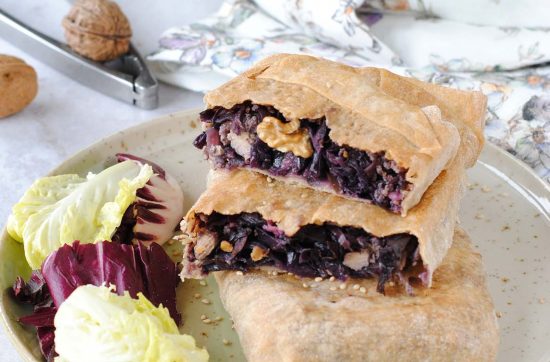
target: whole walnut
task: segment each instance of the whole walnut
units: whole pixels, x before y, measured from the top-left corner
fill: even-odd
[[[62,22],[65,32],[65,37],[68,44],[75,52],[83,56],[96,61],[106,61],[114,59],[128,52],[132,32],[128,20],[117,4],[108,0],[77,0]]]
[[[37,80],[37,75],[34,69],[19,58],[7,55],[0,55],[0,119],[18,112],[27,106],[36,96],[38,87]]]

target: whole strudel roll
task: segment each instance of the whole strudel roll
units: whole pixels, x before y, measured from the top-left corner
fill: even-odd
[[[467,124],[475,128],[471,154],[465,164],[472,165],[484,141],[481,131],[485,108],[485,98],[480,92],[464,92],[427,84],[374,68],[356,68],[310,56],[282,54],[266,58],[244,73],[204,96],[207,108],[200,116],[204,130],[195,141],[195,146],[202,149],[216,169],[248,168],[287,181],[304,185],[350,198],[369,202],[396,213],[404,215],[421,200],[423,194],[443,169],[447,168],[457,151],[460,140],[457,128]],[[438,106],[442,113],[427,107]]]

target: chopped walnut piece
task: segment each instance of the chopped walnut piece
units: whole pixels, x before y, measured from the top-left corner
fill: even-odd
[[[226,242],[225,240],[220,243],[220,249],[225,252],[232,252],[233,250],[233,245],[227,241]]]
[[[305,158],[310,158],[313,154],[313,148],[311,144],[308,132],[304,129],[300,129],[300,119],[294,119],[286,123],[274,117],[268,116],[263,118],[257,127],[257,134],[259,138],[272,148],[276,149],[282,152],[292,152],[294,155]]]
[[[235,132],[229,131],[228,138],[230,142],[231,146],[235,151],[235,152],[241,156],[246,160],[250,159],[252,146],[251,147],[250,135],[246,132],[242,132],[238,136]]]
[[[258,261],[262,259],[267,255],[267,251],[264,249],[258,246],[254,246],[251,253],[251,258],[254,262]]]
[[[194,250],[195,257],[200,260],[205,258],[211,253],[214,248],[216,244],[216,236],[209,232],[199,234]]]
[[[367,250],[359,252],[350,252],[344,255],[343,264],[348,267],[352,269],[357,271],[369,265],[369,258],[370,254]]]

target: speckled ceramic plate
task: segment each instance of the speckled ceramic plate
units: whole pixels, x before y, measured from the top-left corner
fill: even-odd
[[[530,170],[511,156],[487,144],[477,165],[469,173],[470,182],[461,213],[462,226],[470,233],[484,259],[490,291],[494,299],[501,330],[501,344],[499,361],[550,361],[550,251],[550,188],[533,174]],[[192,141],[198,130],[197,111],[193,110],[164,117],[114,135],[78,153],[53,170],[51,174],[97,172],[113,161],[115,152],[130,152],[157,162],[178,178],[186,196],[186,207],[190,206],[204,189],[207,166],[199,152],[193,148]],[[203,282],[187,281],[180,286],[178,292],[178,304],[185,321],[182,332],[192,334],[199,344],[207,347],[213,361],[244,361],[237,336],[231,327],[231,321],[221,305],[214,280],[210,278]],[[17,275],[29,276],[30,271],[24,259],[22,245],[9,238],[4,231],[0,239],[0,286],[3,292],[0,298],[0,310],[3,323],[15,346],[24,360],[35,361],[41,358],[33,330],[20,325],[16,319],[29,311],[15,304],[7,290]],[[206,324],[200,319],[205,315],[212,323]]]

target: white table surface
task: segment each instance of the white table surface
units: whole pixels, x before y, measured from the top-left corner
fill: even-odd
[[[18,56],[34,67],[38,74],[39,90],[36,99],[24,111],[0,121],[0,226],[7,220],[11,207],[35,179],[43,175],[62,161],[80,149],[102,138],[118,131],[168,113],[202,105],[202,95],[161,84],[160,91],[160,107],[154,110],[147,111],[122,103],[83,86],[17,49],[17,44],[11,44],[4,39],[0,39],[0,53]],[[159,1],[135,0],[118,0],[121,6],[129,18],[134,32],[133,43],[145,54],[153,50],[161,32],[171,26],[186,24],[211,13],[217,9],[222,0],[163,0]],[[61,20],[71,6],[65,1],[1,0],[0,7],[12,15],[55,38],[62,39]],[[2,328],[0,328],[0,361],[21,361]]]

